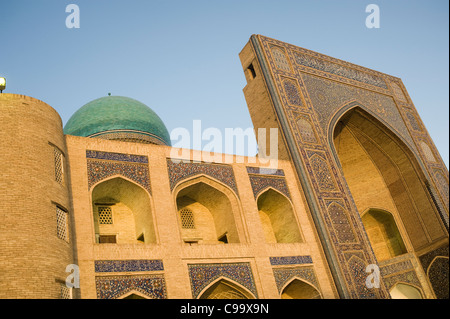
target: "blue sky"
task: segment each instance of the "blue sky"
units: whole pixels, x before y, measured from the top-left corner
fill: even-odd
[[[353,0],[280,0],[177,1],[51,0],[0,0],[1,43],[0,48],[0,75],[7,78],[7,92],[27,95],[43,100],[57,110],[65,124],[74,112],[89,101],[109,94],[132,97],[151,107],[164,121],[169,131],[181,126],[191,130],[193,120],[202,119],[202,128],[215,127],[223,131],[228,127],[245,129],[252,126],[242,90],[246,83],[238,55],[252,34],[260,34],[402,78],[419,113],[448,167],[449,159],[449,98],[448,94],[449,76],[449,4],[447,0],[418,1],[407,0],[371,1]],[[373,3],[380,7],[381,28],[369,29],[365,27],[366,6]],[[64,9],[72,2],[80,7],[80,29],[67,29],[65,23],[67,14]]]

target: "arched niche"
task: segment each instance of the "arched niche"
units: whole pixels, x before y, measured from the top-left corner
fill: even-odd
[[[179,224],[183,241],[190,244],[220,244],[237,243],[241,242],[241,238],[239,229],[241,225],[239,203],[234,193],[227,187],[205,176],[199,176],[199,177],[186,181],[177,186],[174,191],[177,209],[177,217]],[[189,227],[185,227],[186,223],[182,218],[187,215],[186,212],[191,212],[192,220]]]
[[[281,193],[271,188],[269,188],[258,196],[257,203],[259,214],[267,243],[289,243],[302,242],[302,238],[291,202]]]
[[[92,191],[92,204],[95,234],[97,243],[116,243],[120,244],[141,243],[151,244],[157,241],[150,197],[147,191],[137,184],[122,177],[114,177],[97,184]]]
[[[392,299],[423,299],[423,297],[421,291],[417,288],[411,285],[402,283],[399,283],[395,285],[395,286],[391,288],[390,293]]]
[[[336,159],[340,164],[346,181],[359,212],[363,212],[372,207],[379,207],[392,213],[399,222],[398,226],[406,236],[405,242],[412,246],[412,250],[421,250],[447,237],[446,230],[431,196],[426,187],[426,172],[414,153],[399,135],[385,125],[379,120],[359,107],[348,108],[344,114],[334,118],[330,125],[331,138],[330,143]]]
[[[310,284],[305,281],[298,278],[293,278],[290,282],[285,285],[281,292],[281,299],[323,299],[320,293],[314,286]]]
[[[199,296],[198,299],[255,299],[254,295],[243,286],[227,278],[221,277],[213,282],[207,287],[203,291]]]
[[[390,259],[403,254],[407,253],[407,250],[393,216],[389,212],[377,209],[370,209],[364,213],[362,217],[362,221],[372,247],[378,261],[382,261]]]

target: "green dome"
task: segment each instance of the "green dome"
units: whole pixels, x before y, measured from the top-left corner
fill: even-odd
[[[171,145],[170,138],[168,131],[161,119],[156,113],[144,104],[136,100],[127,97],[115,96],[107,96],[92,101],[88,103],[75,112],[66,124],[64,128],[64,133],[70,135],[89,137],[158,144],[163,145]]]

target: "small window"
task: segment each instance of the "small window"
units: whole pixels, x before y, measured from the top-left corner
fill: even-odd
[[[117,243],[116,239],[116,235],[99,235],[99,243]]]
[[[221,242],[226,243],[224,244],[228,243],[227,233],[224,234],[218,238],[218,241]]]
[[[54,147],[54,157],[55,175],[55,179],[59,184],[64,185],[64,157],[62,153],[58,148]]]
[[[60,283],[60,299],[73,299],[72,294],[72,288],[67,287],[65,283]]]
[[[112,211],[111,207],[107,207],[103,206],[104,207],[98,207],[99,223],[100,224],[113,224],[112,215]]]
[[[180,215],[181,223],[183,229],[195,229],[194,215],[192,211],[189,209],[185,208],[180,211]]]
[[[137,240],[140,242],[145,243],[145,240],[143,232],[140,236],[138,236]]]
[[[69,242],[68,219],[67,215],[69,214],[64,210],[57,206],[56,209],[57,232],[57,238],[67,241],[65,242]]]
[[[250,79],[254,79],[256,76],[256,74],[253,64],[250,64],[247,69],[247,73],[248,73]]]

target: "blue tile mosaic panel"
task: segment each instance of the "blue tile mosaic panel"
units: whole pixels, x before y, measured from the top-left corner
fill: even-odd
[[[111,176],[120,175],[130,179],[140,185],[151,194],[151,190],[148,164],[144,162],[149,160],[144,156],[139,156],[140,160],[134,158],[127,158],[128,154],[107,153],[103,152],[87,151],[87,156],[92,156],[87,158],[88,184],[89,189],[97,183]],[[106,161],[107,154],[112,154]],[[101,157],[103,159],[97,159]],[[112,160],[113,158],[118,160]],[[118,159],[124,159],[123,161]],[[98,155],[100,153],[103,155]]]
[[[287,186],[285,179],[283,177],[273,176],[253,175],[253,174],[249,176],[253,192],[255,199],[257,198],[259,194],[271,187],[279,191],[290,199],[290,193]]]
[[[311,256],[306,255],[304,256],[297,256],[277,257],[270,257],[270,261],[271,265],[282,265],[303,264],[312,264],[313,262]]]
[[[141,276],[119,276],[97,277],[95,278],[96,284],[97,299],[117,299],[124,295],[134,291],[141,293],[152,299],[167,299],[167,292],[165,280],[163,275],[143,275]]]
[[[163,264],[162,260],[95,260],[95,272],[130,272],[153,271],[160,271],[164,270]]]
[[[294,52],[295,62],[299,65],[309,67],[321,71],[333,74],[357,81],[376,86],[382,88],[387,89],[386,82],[379,76],[362,71],[329,61],[315,57],[311,55],[299,52]]]
[[[317,280],[313,268],[309,266],[302,266],[304,267],[286,268],[273,268],[273,272],[278,290],[280,292],[286,284],[294,278],[298,278],[308,283],[313,285],[317,289],[319,289],[318,281]]]
[[[193,176],[202,174],[210,176],[227,185],[238,195],[237,187],[236,185],[234,173],[232,167],[228,165],[218,164],[213,164],[190,162],[174,161],[170,159],[167,159],[167,163],[171,189],[172,191],[177,183],[183,180]]]
[[[190,279],[193,298],[197,298],[200,292],[211,283],[221,277],[228,278],[240,284],[251,292],[257,299],[257,293],[251,267],[249,263],[225,263],[221,264],[189,264],[188,268]]]

